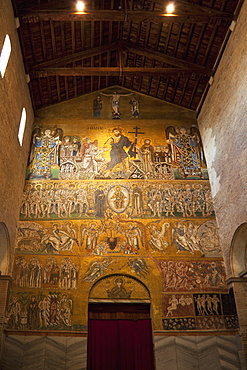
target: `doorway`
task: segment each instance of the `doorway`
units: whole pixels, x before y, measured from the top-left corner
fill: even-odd
[[[150,315],[150,304],[144,303],[89,303],[88,336],[87,363],[87,370],[155,370],[154,361],[153,342],[152,327]]]

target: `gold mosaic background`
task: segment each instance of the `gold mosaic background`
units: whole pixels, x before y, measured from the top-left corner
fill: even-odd
[[[41,331],[87,331],[88,300],[151,302],[154,330],[174,331],[195,330],[233,330],[238,326],[234,302],[225,285],[225,275],[203,149],[193,113],[135,94],[135,99],[138,103],[138,114],[131,115],[129,92],[124,91],[119,99],[121,115],[116,115],[113,110],[112,119],[101,120],[100,109],[108,109],[111,117],[111,97],[101,95],[102,107],[98,109],[97,116],[83,117],[82,107],[94,104],[95,95],[77,99],[39,112],[33,136],[20,216],[14,266],[13,284],[9,296],[6,330]],[[154,119],[149,119],[151,111]],[[110,89],[107,94],[114,95]]]

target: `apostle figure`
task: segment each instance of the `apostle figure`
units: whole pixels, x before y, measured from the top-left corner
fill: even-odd
[[[144,172],[147,174],[149,174],[153,172],[154,153],[154,149],[152,145],[151,144],[151,140],[149,139],[145,139],[143,144],[140,148],[138,152],[139,157],[142,163]]]
[[[97,189],[94,194],[95,206],[95,217],[103,218],[104,216],[105,206],[106,196],[105,198],[104,188],[101,184]]]

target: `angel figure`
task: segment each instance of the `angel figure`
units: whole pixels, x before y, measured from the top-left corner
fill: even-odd
[[[83,280],[85,280],[83,281],[93,282],[106,273],[106,270],[113,270],[113,268],[109,268],[109,265],[114,261],[111,259],[102,259],[104,260],[100,260],[92,262],[88,270],[87,271],[85,276]]]
[[[125,253],[128,253],[137,254],[140,248],[140,246],[142,238],[142,233],[141,229],[134,224],[130,223],[129,223],[125,229],[125,235],[127,243],[125,244],[124,249]]]
[[[165,129],[166,134],[167,142],[171,147],[172,154],[172,158],[175,163],[179,168],[183,174],[183,178],[190,176],[198,176],[201,178],[203,178],[201,167],[204,162],[205,165],[205,160],[203,152],[202,145],[198,129],[193,125],[189,130],[184,127],[177,128],[170,126]]]
[[[129,257],[128,262],[128,266],[129,266],[132,273],[136,273],[138,275],[145,278],[149,273],[149,268],[144,258],[140,258],[140,259],[137,258],[131,259]]]
[[[43,130],[40,128],[36,128],[33,134],[33,141],[30,156],[30,164],[28,168],[31,172],[29,178],[44,178],[44,179],[53,177],[50,169],[58,167],[59,157],[59,148],[62,142],[62,135],[63,133],[61,129],[53,129],[47,128]]]
[[[149,226],[148,227],[150,231],[150,235],[151,239],[150,238],[149,244],[153,250],[153,251],[157,250],[163,252],[164,252],[164,249],[167,248],[168,244],[164,239],[164,237],[166,233],[166,228],[170,226],[170,224],[168,223],[163,223],[162,227],[161,228],[156,224],[152,224]]]
[[[103,231],[103,228],[98,225],[98,224],[94,222],[90,222],[88,226],[82,228],[81,234],[83,243],[85,239],[85,249],[90,251],[93,252],[94,252],[98,244],[98,240],[99,236]]]
[[[120,224],[117,222],[109,221],[106,221],[102,222],[102,229],[101,233],[104,233],[105,237],[104,236],[104,241],[109,249],[111,250],[109,251],[116,251],[118,250],[119,242],[119,235],[121,232],[120,228]]]

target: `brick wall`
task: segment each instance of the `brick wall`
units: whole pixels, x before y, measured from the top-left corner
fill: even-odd
[[[247,97],[246,93],[247,79],[247,50],[246,46],[247,36],[247,5],[245,1],[235,27],[231,35],[213,82],[206,99],[198,120],[208,166],[209,174],[214,200],[216,216],[219,227],[221,241],[228,277],[233,275],[231,268],[231,244],[234,233],[239,226],[247,221],[247,199],[246,194],[247,172],[246,162],[247,156],[247,132],[246,128],[247,120]],[[245,317],[247,317],[247,284],[236,283],[234,287],[242,334],[246,338],[247,328]]]
[[[7,33],[10,37],[12,49],[8,65],[3,79],[0,75],[0,100],[1,114],[0,137],[0,155],[1,159],[0,168],[0,199],[1,203],[0,210],[0,221],[6,225],[9,235],[11,248],[10,255],[13,250],[17,222],[19,217],[20,207],[22,197],[27,160],[30,144],[33,119],[33,112],[29,92],[28,85],[26,81],[25,71],[23,66],[21,53],[16,26],[16,22],[10,0],[2,0],[0,10],[0,50],[2,47]],[[18,134],[21,112],[25,106],[27,113],[27,123],[22,147],[18,140]],[[9,265],[2,273],[9,274]]]
[[[1,265],[2,274],[6,275],[10,273],[11,269],[11,263],[15,242],[17,222],[18,222],[23,189],[32,128],[33,120],[33,112],[23,64],[16,26],[16,20],[15,20],[10,0],[2,0],[0,8],[0,51],[2,48],[7,33],[10,37],[12,49],[9,61],[4,78],[0,77],[0,109],[1,113],[0,132],[0,156],[1,160],[0,165],[0,221],[6,228],[9,237],[8,244],[8,254],[5,266]],[[9,279],[4,276],[0,276],[0,333],[2,332],[3,316],[6,302]],[[27,112],[27,123],[22,147],[19,143],[18,136],[19,124],[23,107],[25,107]]]

